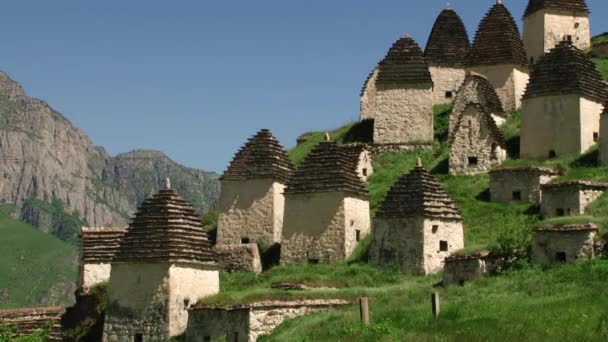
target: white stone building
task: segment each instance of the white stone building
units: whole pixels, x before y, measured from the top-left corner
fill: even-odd
[[[433,141],[433,126],[432,93],[433,83],[429,69],[421,50],[415,41],[408,36],[404,36],[393,45],[383,60],[379,63],[378,67],[366,80],[361,99],[361,120],[374,119],[373,140],[374,145],[381,145],[394,146],[398,149],[409,149],[423,145],[430,147]]]
[[[303,162],[290,179],[285,190],[285,211],[281,252],[281,264],[310,263],[324,263],[342,261],[350,257],[360,240],[370,233],[370,217],[368,193],[357,169],[359,162],[359,156],[351,153],[332,142],[327,141],[319,143]]]
[[[113,260],[108,291],[108,305],[105,318],[103,338],[104,342],[135,341],[164,341],[184,333],[188,322],[188,308],[202,298],[219,293],[219,275],[215,254],[203,228],[199,217],[191,206],[168,187],[144,201],[128,229]]]
[[[565,41],[554,48],[536,63],[524,96],[522,107],[521,140],[521,157],[525,159],[543,160],[584,153],[599,140],[600,115],[608,95],[607,87],[593,61],[569,42]]]
[[[467,69],[470,73],[484,76],[496,90],[506,112],[510,113],[519,108],[521,104],[521,99],[528,81],[528,59],[515,21],[501,1],[497,1],[481,22],[477,31],[474,42],[468,57]]]
[[[457,92],[465,78],[465,65],[467,55],[470,45],[466,29],[459,15],[452,8],[447,8],[440,13],[436,20],[427,43],[425,50],[425,58],[430,70],[433,83],[433,105],[442,104],[450,104],[453,102]]]
[[[341,145],[340,148],[350,155],[356,162],[356,171],[361,180],[366,184],[368,180],[373,174],[372,154],[368,145],[362,144],[348,144],[346,145]]]
[[[442,284],[444,287],[455,286],[462,286],[464,283],[488,276],[490,272],[489,252],[485,251],[482,252],[464,255],[454,255],[446,258],[443,274],[443,280]]]
[[[551,183],[541,185],[541,214],[544,219],[555,217],[584,215],[588,206],[600,197],[608,188],[608,183],[604,183],[585,181],[569,181],[571,182]]]
[[[506,147],[502,135],[489,111],[484,108],[481,104],[471,103],[465,107],[463,114],[461,114],[452,134],[449,158],[449,173],[455,175],[462,174],[466,174],[470,175],[488,172],[492,168],[501,164],[507,157]]]
[[[560,175],[559,171],[550,168],[534,167],[515,167],[511,168],[496,168],[490,171],[490,187],[491,201],[494,202],[510,204],[534,203],[541,204],[541,193],[540,189],[541,185],[548,183]]]
[[[573,224],[569,225],[560,225],[545,227],[539,227],[535,228],[533,236],[533,243],[531,253],[531,260],[533,264],[547,265],[555,263],[573,263],[579,260],[593,259],[596,255],[596,242],[598,238],[598,227],[593,224]]]
[[[122,228],[94,227],[82,227],[80,237],[80,260],[78,290],[82,293],[88,293],[88,291],[98,285],[109,281],[111,270],[111,263],[122,239],[126,232],[126,227]]]
[[[449,131],[450,136],[464,113],[467,106],[472,103],[481,105],[492,117],[498,126],[503,123],[507,116],[503,108],[502,103],[495,90],[487,79],[478,75],[467,75],[463,83],[460,87],[457,93],[449,119]]]
[[[445,258],[464,247],[464,237],[462,219],[459,212],[447,193],[436,180],[424,168],[419,160],[416,168],[408,174],[401,177],[391,188],[376,214],[373,225],[371,246],[369,252],[369,264],[383,268],[397,266],[401,272],[419,275],[433,274],[441,271],[444,266]]]
[[[524,44],[531,65],[538,61],[542,56],[559,43],[564,40],[570,41],[573,45],[582,50],[588,49],[591,45],[591,36],[590,29],[589,10],[584,0],[529,0],[523,19],[523,36]]]
[[[281,242],[284,208],[284,199],[283,192],[286,184],[293,171],[293,166],[284,149],[270,131],[263,129],[250,139],[237,153],[226,171],[221,178],[221,188],[217,234],[217,246],[261,243],[268,246]]]

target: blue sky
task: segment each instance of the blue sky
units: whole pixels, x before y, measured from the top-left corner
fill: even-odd
[[[93,1],[71,0],[21,0],[6,2],[2,7],[0,68],[23,85],[29,95],[47,101],[87,134],[97,144],[105,147],[113,155],[136,148],[159,149],[183,165],[222,172],[236,151],[250,135],[262,128],[270,128],[286,147],[293,147],[296,137],[305,131],[333,129],[358,118],[360,88],[365,78],[395,40],[404,34],[410,34],[423,48],[437,14],[446,6],[446,1],[376,0],[309,0],[305,1],[267,0],[252,1],[162,0],[115,0]],[[463,17],[472,41],[477,24],[495,0],[453,0],[452,7]],[[592,12],[592,34],[608,31],[608,2],[604,0],[587,0]],[[503,0],[520,24],[526,0]]]

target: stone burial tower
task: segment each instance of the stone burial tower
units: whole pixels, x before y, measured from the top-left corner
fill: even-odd
[[[468,75],[458,91],[449,120],[449,132],[452,134],[465,111],[466,107],[472,103],[481,105],[491,116],[498,125],[504,122],[506,115],[503,108],[502,103],[495,90],[488,80],[478,75]]]
[[[467,33],[464,25],[458,14],[449,7],[440,13],[436,20],[426,46],[425,53],[426,61],[429,67],[433,82],[433,105],[440,104],[448,104],[452,103],[458,90],[465,78],[465,66],[466,58],[470,45]]]
[[[387,267],[396,266],[404,273],[424,275],[440,272],[443,268],[445,258],[464,247],[464,237],[462,219],[458,210],[446,191],[441,186],[434,177],[429,174],[419,159],[416,168],[408,174],[401,177],[391,188],[376,214],[369,253],[369,263],[378,267]]]
[[[593,61],[569,42],[564,41],[539,60],[533,69],[529,83],[525,93],[522,108],[521,141],[521,157],[527,159],[542,160],[583,153],[595,144],[599,138],[600,115],[608,95],[607,88]]]
[[[582,50],[591,47],[591,36],[590,29],[589,10],[584,0],[529,0],[524,16],[523,23],[523,31],[524,43],[530,64],[534,64],[541,57],[563,40],[571,41],[573,45]]]
[[[105,319],[104,334],[104,341],[164,341],[184,333],[188,319],[188,308],[202,298],[219,292],[219,273],[217,269],[216,256],[201,224],[201,220],[192,207],[170,188],[169,183],[166,188],[143,202],[127,231],[113,260],[108,291],[108,306]]]
[[[499,96],[506,112],[512,112],[520,107],[521,99],[528,81],[528,61],[521,37],[514,19],[501,1],[497,0],[496,4],[489,11],[479,25],[467,62],[467,70],[474,74],[482,75],[492,84]]]
[[[465,108],[458,121],[451,137],[451,145],[449,159],[449,170],[450,174],[470,174],[488,173],[492,168],[501,164],[507,157],[506,146],[501,133],[490,113],[483,105],[476,103],[469,103]]]
[[[285,190],[285,210],[283,234],[281,249],[281,264],[310,263],[322,263],[342,261],[350,257],[360,240],[370,233],[370,215],[368,195],[365,185],[358,173],[359,156],[329,141],[319,143],[303,162],[289,181]]]
[[[286,152],[269,130],[263,129],[250,139],[237,153],[226,171],[221,178],[221,189],[217,235],[217,245],[235,245],[253,243],[261,243],[267,246],[281,242],[284,208],[284,187],[292,173],[294,168]]]
[[[362,108],[361,119],[374,119],[373,144],[394,146],[398,149],[409,149],[413,146],[427,145],[431,147],[433,139],[433,124],[432,95],[433,83],[429,69],[425,61],[422,51],[416,42],[408,36],[404,36],[393,45],[384,59],[380,62],[376,71],[367,79],[362,98]]]

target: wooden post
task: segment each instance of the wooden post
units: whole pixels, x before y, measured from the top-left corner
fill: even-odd
[[[364,297],[360,298],[360,314],[361,322],[366,326],[370,325],[369,324],[369,304],[368,297]]]
[[[436,318],[438,318],[440,313],[440,297],[438,292],[434,292],[432,295],[432,308],[433,316]]]

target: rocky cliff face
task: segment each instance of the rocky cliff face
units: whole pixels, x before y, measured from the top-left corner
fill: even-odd
[[[139,203],[149,194],[159,189],[166,177],[170,177],[175,189],[202,211],[216,206],[219,195],[218,175],[184,167],[177,164],[161,153],[153,151],[133,151],[113,158],[102,148],[94,145],[85,134],[43,101],[29,98],[19,84],[10,79],[5,73],[0,74],[0,203],[15,203],[20,207],[25,207],[20,218],[34,224],[51,226],[63,217],[52,211],[61,208],[68,213],[74,213],[86,224],[91,226],[114,225],[124,225]],[[50,231],[58,227],[43,227]],[[55,205],[44,206],[36,204],[46,203]]]

